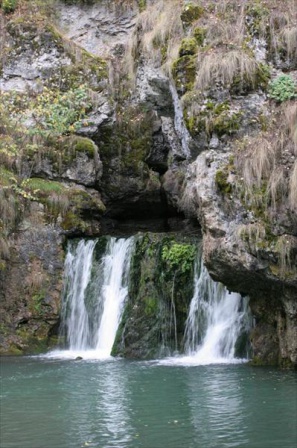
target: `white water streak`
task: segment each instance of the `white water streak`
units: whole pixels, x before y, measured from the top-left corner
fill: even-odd
[[[102,291],[103,311],[97,338],[96,347],[96,351],[100,351],[107,356],[110,354],[118,326],[121,318],[125,300],[128,294],[128,276],[130,264],[131,254],[133,246],[133,238],[116,240],[112,238],[109,243],[106,255],[103,260],[104,270],[103,274],[104,278]]]
[[[68,330],[67,337],[70,350],[84,350],[88,348],[90,343],[90,332],[89,317],[85,302],[85,292],[90,280],[92,263],[93,252],[97,241],[91,240],[87,241],[81,240],[73,253],[72,248],[68,251],[65,262],[65,276],[67,280],[68,288],[66,299],[67,306],[65,311],[68,315],[66,315],[66,326]],[[70,310],[67,313],[67,307]]]
[[[245,359],[240,359],[235,357],[236,342],[240,336],[249,326],[249,322],[248,301],[236,293],[229,293],[223,285],[212,280],[203,264],[199,268],[199,263],[197,263],[195,273],[195,283],[194,294],[191,302],[185,330],[185,348],[186,356],[174,358],[170,358],[160,363],[163,364],[202,365],[225,363],[235,363],[247,361]]]
[[[111,351],[128,293],[128,277],[132,250],[134,246],[134,237],[127,239],[110,238],[101,264],[103,280],[101,288],[99,292],[96,309],[88,309],[88,300],[87,293],[90,282],[97,281],[98,275],[94,276],[95,280],[91,278],[93,252],[97,241],[80,241],[75,249],[70,244],[65,263],[65,270],[66,290],[62,315],[62,319],[66,328],[69,350],[58,350],[50,353],[48,357],[71,358],[81,357],[85,359],[104,359],[110,356]]]
[[[175,130],[181,142],[183,153],[188,160],[191,156],[189,147],[190,135],[185,125],[183,117],[183,113],[182,109],[177,92],[174,86],[170,83],[170,89],[172,97],[174,109],[175,116],[174,121]]]

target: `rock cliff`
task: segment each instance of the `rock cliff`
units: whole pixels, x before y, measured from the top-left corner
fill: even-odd
[[[0,129],[1,194],[0,199],[0,263],[1,301],[0,344],[2,353],[16,353],[36,350],[38,343],[41,351],[57,331],[63,268],[63,244],[67,238],[77,236],[95,236],[106,233],[133,233],[138,230],[195,232],[202,229],[204,261],[214,279],[222,282],[231,290],[249,296],[255,323],[251,336],[255,363],[297,365],[297,52],[297,10],[295,0],[283,2],[250,0],[245,2],[204,0],[159,2],[152,0],[94,0],[41,2],[20,0],[10,8],[3,1],[1,14]],[[127,356],[134,352],[128,341],[135,332],[143,337],[144,328],[133,328],[139,316],[132,312],[121,325],[127,329],[125,348],[117,351]],[[134,300],[147,300],[146,293],[139,284]],[[151,262],[145,257],[134,269],[138,269]]]

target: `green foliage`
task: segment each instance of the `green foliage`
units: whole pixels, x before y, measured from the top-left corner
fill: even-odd
[[[170,246],[164,246],[162,250],[162,260],[168,265],[170,269],[174,269],[184,274],[185,273],[189,272],[192,268],[195,257],[196,251],[194,246],[187,244],[174,243]]]
[[[278,102],[283,102],[297,97],[297,90],[294,81],[290,75],[282,75],[278,76],[275,80],[270,83],[269,90],[269,97],[274,99]]]
[[[36,293],[37,294],[32,295],[31,300],[31,307],[33,312],[37,314],[41,314],[43,311],[43,302],[45,298],[45,292],[46,291],[42,290]]]
[[[31,131],[34,134],[40,134],[45,136],[54,135],[58,135],[75,132],[81,125],[81,121],[85,116],[87,111],[92,107],[88,97],[88,92],[86,86],[81,85],[79,88],[71,89],[64,93],[59,91],[55,91],[44,89],[44,92],[38,96],[34,109],[33,116],[35,120],[36,124]]]
[[[29,117],[32,123],[29,127],[22,126],[22,132],[29,135],[39,135],[47,138],[64,134],[74,133],[82,124],[81,121],[92,106],[86,84],[69,90],[65,92],[55,89],[44,88],[42,93],[35,97],[31,97],[17,92],[9,92],[3,93],[2,98],[3,115],[9,115],[10,119],[8,123],[1,119],[4,130],[8,132],[10,127],[15,126],[19,127],[27,121]],[[2,114],[0,108],[0,120]]]
[[[17,6],[17,0],[2,0],[2,9],[4,12],[5,13],[9,13],[14,12]]]

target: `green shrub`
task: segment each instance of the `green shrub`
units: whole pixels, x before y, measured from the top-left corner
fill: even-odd
[[[169,269],[173,269],[179,271],[183,274],[191,270],[193,265],[193,263],[195,258],[196,250],[194,246],[187,244],[183,244],[175,243],[170,246],[164,246],[162,250],[162,260],[167,263]]]
[[[5,13],[9,13],[14,12],[17,6],[17,0],[2,0],[2,9],[4,12]]]
[[[55,135],[60,135],[75,132],[81,125],[81,121],[85,116],[87,112],[92,107],[88,95],[87,87],[83,85],[75,89],[71,89],[64,93],[59,91],[54,90],[44,89],[43,93],[37,97],[36,103],[34,106],[34,116],[36,124],[31,131],[32,134],[39,134],[44,136]]]
[[[296,87],[294,81],[290,75],[284,75],[286,74],[278,76],[274,81],[270,82],[269,91],[269,97],[274,99],[278,102],[283,102],[287,100],[292,99],[297,97],[297,92]]]

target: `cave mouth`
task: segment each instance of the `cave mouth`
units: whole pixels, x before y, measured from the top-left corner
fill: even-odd
[[[186,218],[183,213],[175,213],[177,214],[165,216],[139,217],[140,216],[132,217],[129,216],[126,218],[122,216],[114,218],[106,216],[101,219],[101,235],[120,236],[129,236],[138,232],[147,233],[145,232],[158,233],[181,233],[201,237],[201,228],[197,220],[190,218]]]
[[[201,235],[201,227],[197,218],[188,216],[169,200],[163,188],[157,194],[149,195],[144,194],[137,197],[133,196],[115,200],[106,200],[106,211],[100,219],[100,234],[104,235],[119,236],[128,236],[140,232],[165,233],[172,232]]]

